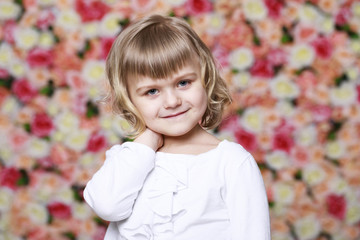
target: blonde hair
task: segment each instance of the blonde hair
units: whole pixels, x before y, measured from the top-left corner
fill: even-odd
[[[123,30],[115,40],[109,53],[106,64],[106,71],[110,86],[110,89],[105,99],[110,102],[114,111],[121,114],[133,127],[132,136],[136,136],[146,129],[144,120],[141,115],[131,101],[128,92],[127,84],[130,84],[131,79],[135,79],[139,76],[145,76],[155,79],[162,79],[170,76],[179,70],[195,57],[198,57],[201,66],[201,70],[203,85],[207,93],[208,101],[206,110],[201,120],[202,127],[206,129],[210,129],[214,128],[221,122],[222,114],[225,105],[232,101],[224,80],[220,76],[211,52],[185,20],[174,17],[167,17],[159,15],[151,15],[135,22]]]

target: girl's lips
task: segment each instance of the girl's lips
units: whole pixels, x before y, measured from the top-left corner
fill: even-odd
[[[187,112],[189,110],[187,110],[173,114],[162,117],[164,118],[171,118],[176,117],[183,114]]]

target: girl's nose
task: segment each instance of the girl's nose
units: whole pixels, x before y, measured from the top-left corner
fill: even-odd
[[[181,105],[181,99],[174,91],[170,91],[166,93],[164,99],[164,107],[167,108],[174,108],[180,105]]]

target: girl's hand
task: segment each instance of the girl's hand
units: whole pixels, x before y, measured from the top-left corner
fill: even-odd
[[[160,134],[151,130],[152,129],[146,128],[146,130],[134,140],[134,142],[141,143],[146,145],[153,149],[155,151],[157,151],[163,144],[163,136]]]

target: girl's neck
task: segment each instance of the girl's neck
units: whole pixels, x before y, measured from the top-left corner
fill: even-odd
[[[157,151],[164,152],[172,153],[187,154],[199,154],[210,150],[214,148],[219,144],[220,140],[219,140],[205,130],[199,125],[196,125],[191,131],[184,135],[175,137],[171,136],[164,136],[164,145]]]

